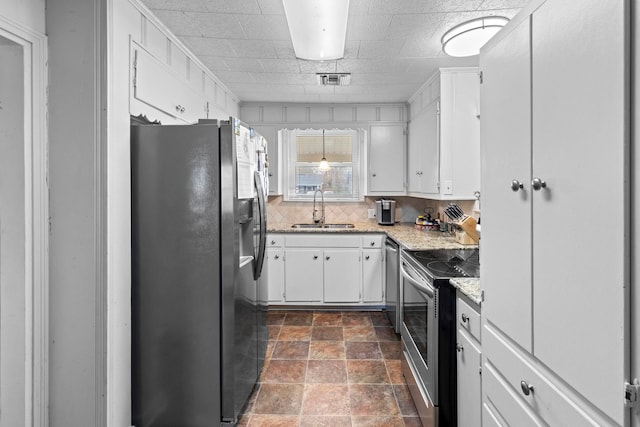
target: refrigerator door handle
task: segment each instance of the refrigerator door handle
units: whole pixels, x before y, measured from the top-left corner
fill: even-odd
[[[259,245],[254,267],[254,279],[257,280],[261,275],[266,249],[266,231],[267,233],[266,205],[261,175],[256,171],[254,174],[254,180],[258,199],[259,221]]]

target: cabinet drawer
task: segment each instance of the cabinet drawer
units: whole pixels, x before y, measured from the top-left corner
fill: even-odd
[[[534,426],[540,427],[546,425],[534,412],[527,403],[520,398],[505,380],[489,362],[484,364],[482,378],[483,397],[482,420],[482,425],[513,426],[523,427]]]
[[[362,247],[365,248],[381,248],[383,244],[384,236],[382,235],[377,235],[373,234],[371,235],[363,236],[362,239]]]
[[[483,332],[482,346],[483,350],[485,367],[494,367],[510,390],[524,402],[549,425],[588,426],[615,425],[612,420],[603,418],[597,413],[596,409],[586,404],[551,373],[546,371],[539,363],[528,354],[515,347],[498,331],[490,325],[486,325]],[[532,389],[527,396],[524,389],[528,384]],[[491,376],[482,374],[485,379]]]
[[[284,243],[284,237],[283,235],[275,234],[269,234],[267,237],[267,247],[282,247]]]
[[[459,327],[468,331],[476,340],[481,341],[481,328],[480,315],[476,308],[465,301],[462,297],[457,297],[457,316]]]
[[[324,248],[345,248],[343,247],[359,248],[361,243],[361,237],[357,236],[332,234],[307,234],[303,235],[285,235],[285,245],[288,247]]]

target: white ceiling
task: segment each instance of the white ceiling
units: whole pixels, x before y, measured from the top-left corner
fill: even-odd
[[[455,25],[473,18],[486,15],[500,15],[511,19],[529,0],[350,0],[344,60],[317,62],[296,59],[281,0],[143,0],[146,6],[243,102],[364,103],[377,102],[406,102],[439,67],[477,65],[478,58],[450,58],[442,52],[440,40],[445,31]],[[316,82],[316,72],[348,72],[352,74],[351,86],[319,86]]]

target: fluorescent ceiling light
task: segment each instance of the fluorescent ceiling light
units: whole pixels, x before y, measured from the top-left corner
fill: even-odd
[[[443,35],[442,39],[443,49],[446,54],[456,57],[462,57],[478,55],[481,47],[499,31],[509,21],[506,17],[492,16],[488,16],[471,20],[458,25],[452,28]]]
[[[296,56],[301,59],[312,60],[332,60],[341,59],[344,55],[344,50],[349,4],[349,0],[282,0]]]

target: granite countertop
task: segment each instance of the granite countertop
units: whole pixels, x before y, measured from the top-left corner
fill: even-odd
[[[268,223],[268,232],[273,233],[384,233],[399,243],[403,249],[412,250],[447,249],[474,248],[478,245],[463,245],[456,242],[453,234],[444,232],[434,231],[427,231],[417,230],[413,223],[397,223],[392,226],[386,226],[380,225],[373,221],[362,222],[354,223],[355,227],[346,229],[302,229],[292,228],[292,223]]]
[[[458,289],[466,295],[473,301],[477,304],[481,306],[481,299],[480,278],[454,278],[450,280],[451,285]]]

